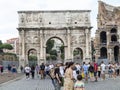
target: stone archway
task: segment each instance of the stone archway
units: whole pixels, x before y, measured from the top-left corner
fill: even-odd
[[[64,40],[62,40],[59,36],[55,36],[55,37],[49,37],[49,39],[47,39],[47,41],[46,41],[46,61],[52,63],[53,62],[56,63],[57,61],[64,62],[65,57],[64,56],[65,56],[65,44],[64,43],[65,43]],[[51,50],[49,51],[50,48],[50,44],[52,48],[51,48]],[[50,51],[52,51],[50,52]],[[56,61],[56,60],[58,60]],[[50,43],[51,43],[51,44]],[[48,45],[47,45],[48,44]]]
[[[72,51],[74,47],[81,47],[85,54],[83,57],[84,61],[87,60],[91,61],[91,41],[90,36],[91,38],[91,32],[90,15],[90,11],[88,10],[82,10],[84,11],[78,10],[68,10],[64,11],[20,11],[18,12],[19,16],[19,25],[18,29],[20,38],[19,43],[19,57],[20,65],[26,66],[24,65],[28,63],[27,60],[27,53],[30,48],[34,48],[37,50],[37,54],[38,64],[41,64],[42,62],[46,63],[46,42],[51,38],[56,37],[62,40],[64,44],[65,58],[64,62],[67,62],[72,60]]]

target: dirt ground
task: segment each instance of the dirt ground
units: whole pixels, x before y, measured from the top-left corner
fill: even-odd
[[[1,84],[14,79],[19,77],[23,75],[22,73],[13,74],[11,73],[2,73],[4,74],[0,74],[0,84]]]

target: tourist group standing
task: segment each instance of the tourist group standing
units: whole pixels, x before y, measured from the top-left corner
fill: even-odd
[[[66,62],[65,66],[63,63],[51,64],[46,64],[42,63],[41,65],[36,64],[38,65],[34,66],[34,65],[30,67],[27,64],[26,67],[25,66],[24,70],[25,68],[26,78],[29,78],[31,73],[32,80],[33,78],[34,80],[35,72],[36,72],[37,77],[41,79],[45,79],[48,75],[49,78],[50,76],[51,82],[53,85],[55,89],[56,90],[61,90],[61,86],[62,88],[63,86],[64,90],[85,90],[85,86],[84,83],[88,83],[88,81],[91,82],[96,82],[100,80],[105,80],[106,78],[106,74],[109,75],[109,78],[114,78],[115,80],[116,76],[119,76],[120,74],[120,67],[119,63],[109,63],[107,66],[103,61],[99,64],[98,64],[94,61],[95,62],[91,62],[89,63],[83,62],[83,64],[76,63],[72,62]]]

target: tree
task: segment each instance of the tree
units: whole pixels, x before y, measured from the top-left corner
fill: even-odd
[[[0,53],[3,53],[3,49],[2,42],[0,39]]]
[[[57,56],[57,51],[55,50],[51,50],[50,53],[50,55],[54,55]]]
[[[37,56],[30,55],[29,58],[30,62],[31,61],[37,60]]]
[[[8,44],[2,44],[2,48],[5,49],[12,50],[13,49],[12,45]]]
[[[63,52],[64,54],[64,48],[63,44],[60,48],[62,54]]]
[[[61,53],[61,57],[64,61],[64,48],[63,44],[60,48]]]
[[[46,46],[46,53],[48,53],[48,55],[54,46],[54,40],[48,40],[46,44],[47,48]]]

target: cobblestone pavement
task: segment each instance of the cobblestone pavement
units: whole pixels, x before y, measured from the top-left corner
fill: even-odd
[[[36,78],[34,79],[30,79],[28,80],[25,78],[22,79],[17,81],[7,83],[3,85],[0,85],[0,90],[54,90],[53,86],[50,79],[41,80]],[[115,79],[108,79],[103,81],[93,82],[89,82],[85,84],[86,90],[120,90],[120,77],[118,77],[114,80]],[[64,88],[60,89],[63,90],[63,89]]]

